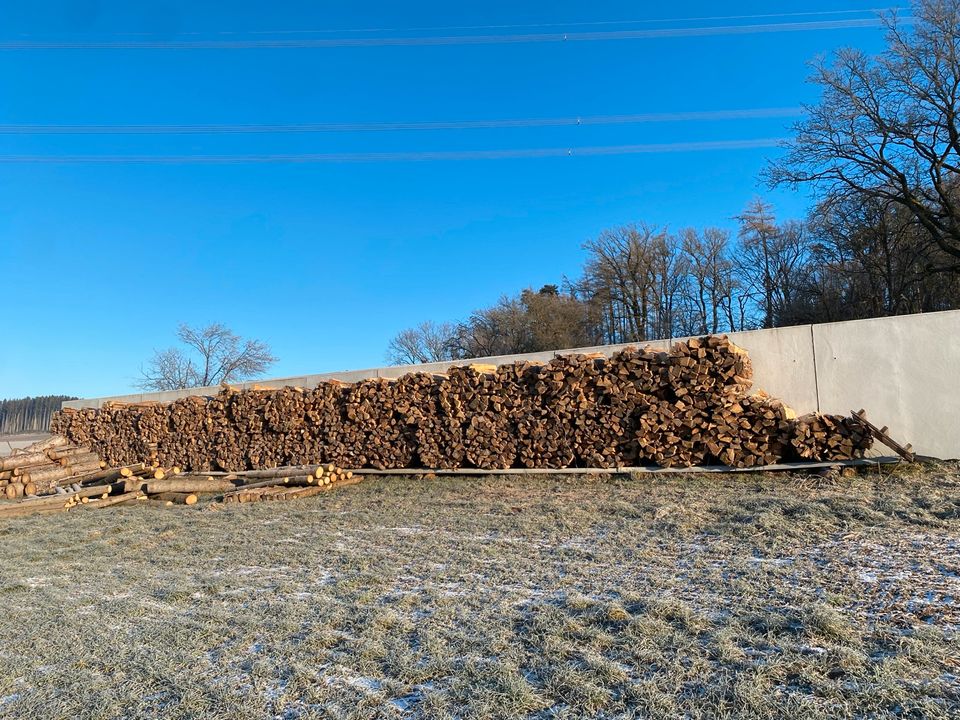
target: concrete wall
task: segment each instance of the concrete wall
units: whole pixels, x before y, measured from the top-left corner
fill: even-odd
[[[754,369],[754,386],[786,401],[800,413],[818,411],[846,414],[864,407],[875,425],[889,425],[892,438],[913,444],[917,453],[943,458],[960,458],[960,310],[946,312],[732,333],[731,339],[750,353]],[[460,361],[366,369],[244,383],[238,387],[262,386],[275,387],[293,386],[312,387],[331,378],[349,382],[376,377],[394,378],[412,371],[441,372]],[[216,394],[218,387],[161,393],[148,393],[63,402],[64,407],[98,407],[108,401],[137,402],[147,400],[170,401],[184,396]],[[609,356],[627,345],[616,345],[477,359],[469,361],[500,364],[521,360],[548,360],[557,355],[578,352],[601,352]],[[665,350],[678,339],[648,342],[643,344]]]
[[[27,434],[5,435],[0,435],[0,457],[10,455],[14,450],[21,449],[40,441],[50,437],[49,433],[25,433]]]
[[[912,443],[917,453],[942,458],[960,458],[960,311],[908,316],[812,326],[816,359],[820,410],[824,412],[845,413],[865,408],[875,425],[889,425],[891,438]]]

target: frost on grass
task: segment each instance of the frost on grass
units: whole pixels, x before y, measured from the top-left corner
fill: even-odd
[[[960,711],[960,475],[956,466],[937,466],[920,473],[870,474],[813,488],[788,476],[684,477],[680,479],[497,478],[436,480],[374,479],[310,501],[203,510],[143,507],[14,520],[1,528],[0,718],[584,718],[955,717]]]

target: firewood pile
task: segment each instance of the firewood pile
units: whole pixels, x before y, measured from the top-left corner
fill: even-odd
[[[185,473],[179,468],[165,469],[140,463],[130,466],[99,468],[94,472],[70,475],[33,492],[8,498],[15,502],[0,502],[0,520],[28,515],[112,507],[142,501],[164,505],[195,505],[201,496],[208,496],[213,502],[242,503],[269,500],[292,500],[316,495],[339,486],[348,485],[358,481],[350,471],[344,471],[331,464],[274,468],[269,470],[206,474]],[[15,457],[26,458],[38,452],[34,446],[27,451],[1,460],[5,465]],[[68,441],[59,435],[46,442],[62,448]]]
[[[870,446],[872,442],[872,434],[869,428],[857,418],[815,414],[802,416],[796,421],[790,441],[795,454],[801,459],[817,459],[824,457],[841,460],[862,456],[861,448]]]
[[[799,419],[781,402],[762,393],[751,395],[752,367],[747,353],[723,336],[709,336],[675,344],[669,353],[631,347],[608,358],[598,355],[559,356],[547,363],[522,362],[498,366],[476,364],[451,367],[446,374],[411,373],[396,380],[370,379],[351,384],[330,381],[312,389],[293,388],[236,390],[226,387],[214,397],[189,397],[169,403],[108,404],[99,409],[64,409],[53,419],[52,431],[93,450],[112,467],[142,463],[181,467],[193,473],[328,463],[347,468],[613,468],[656,464],[665,467],[717,464],[750,468],[792,459],[837,460],[863,456],[872,440],[855,419],[821,415]]]

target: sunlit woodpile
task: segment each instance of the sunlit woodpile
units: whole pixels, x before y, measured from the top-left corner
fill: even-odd
[[[193,396],[168,403],[108,404],[98,409],[64,409],[53,419],[52,430],[79,447],[89,447],[110,467],[142,463],[197,473],[327,464],[353,469],[454,468],[608,468],[656,465],[664,467],[720,464],[740,468],[766,465],[790,459],[839,460],[861,457],[871,444],[871,436],[855,419],[817,415],[798,419],[789,407],[762,392],[750,396],[753,369],[746,352],[721,335],[677,342],[669,352],[631,348],[607,358],[597,355],[567,355],[542,363],[454,366],[445,374],[412,373],[395,380],[371,379],[354,383],[326,382],[313,389],[294,388],[237,390],[226,387],[214,397]]]

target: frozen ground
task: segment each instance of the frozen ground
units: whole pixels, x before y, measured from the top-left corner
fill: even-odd
[[[960,712],[960,469],[954,464],[827,479],[783,475],[580,478],[574,477],[416,480],[377,477],[322,497],[296,502],[191,508],[127,507],[12,520],[0,527],[0,717],[87,718],[584,718],[949,718]]]

